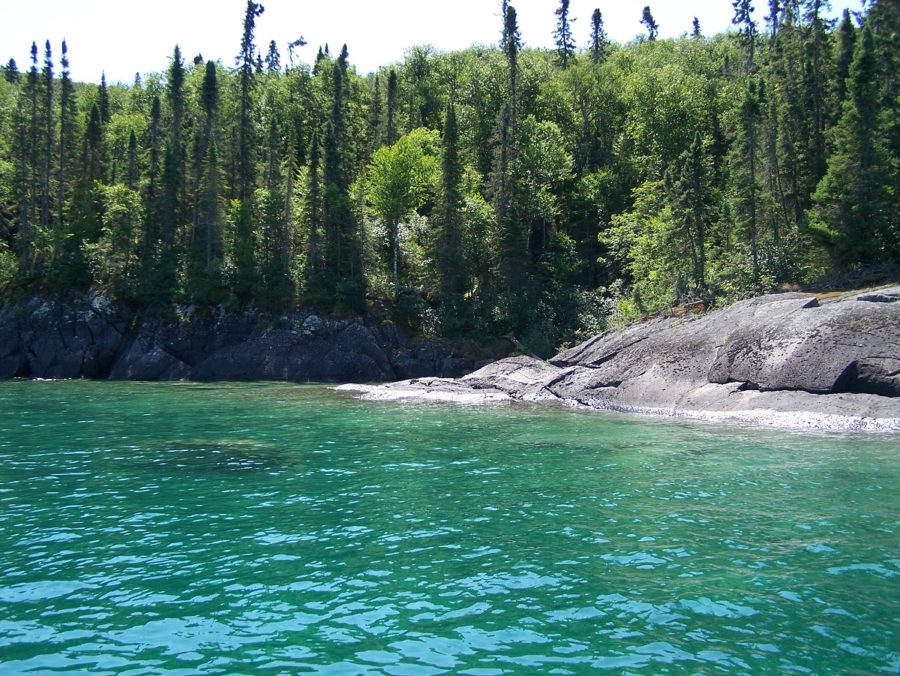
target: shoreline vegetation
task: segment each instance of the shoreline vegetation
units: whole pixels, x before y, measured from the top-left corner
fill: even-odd
[[[248,1],[235,61],[184,55],[176,45],[166,71],[137,76],[131,85],[72,83],[67,49],[34,45],[27,68],[10,59],[0,73],[0,250],[1,376],[372,380],[461,375],[514,352],[548,358],[611,329],[631,330],[638,320],[731,306],[773,292],[896,284],[900,275],[900,111],[896,86],[900,13],[895,2],[871,0],[863,11],[830,21],[818,0],[771,0],[760,17],[749,0],[734,0],[734,30],[706,37],[697,18],[690,35],[661,40],[649,5],[641,15],[647,34],[623,45],[609,41],[598,9],[583,42],[573,33],[566,0],[558,2],[555,50],[531,49],[520,33],[515,5],[503,0],[500,45],[444,53],[413,46],[404,60],[362,77],[352,66],[348,47],[322,46],[313,65],[282,58],[279,46],[255,35],[264,6]]]

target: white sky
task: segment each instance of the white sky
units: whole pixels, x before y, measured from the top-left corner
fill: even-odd
[[[31,41],[37,41],[42,60],[45,39],[50,39],[57,71],[62,38],[67,40],[73,78],[79,81],[98,82],[104,69],[109,82],[132,82],[135,73],[162,71],[167,67],[174,45],[179,44],[187,61],[198,53],[231,66],[239,49],[246,0],[156,0],[152,3],[129,0],[0,0],[0,64],[14,57],[21,71],[28,67]],[[361,74],[402,59],[405,49],[416,44],[431,44],[441,50],[455,50],[475,44],[496,44],[501,30],[500,0],[262,0],[266,11],[257,21],[255,38],[264,55],[269,41],[275,39],[284,63],[287,59],[287,43],[302,35],[310,44],[298,52],[298,60],[311,63],[318,45],[328,43],[335,54],[346,42],[352,63]],[[698,16],[704,33],[709,35],[728,29],[733,12],[731,0],[571,0],[570,15],[576,19],[573,29],[579,48],[587,45],[593,8],[601,8],[607,32],[615,41],[624,42],[645,31],[639,23],[643,7],[649,3],[662,37],[677,36],[690,30],[693,16]],[[528,46],[551,47],[558,0],[510,0],[517,10],[523,42]],[[859,11],[861,0],[832,0],[835,17],[846,7]],[[767,2],[757,0],[756,20],[762,25]]]

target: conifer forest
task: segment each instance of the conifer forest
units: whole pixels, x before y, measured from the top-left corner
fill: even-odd
[[[236,56],[213,61],[173,50],[169,63],[126,84],[72,82],[67,45],[34,42],[29,63],[5,62],[0,73],[0,294],[59,294],[97,289],[130,306],[256,307],[273,315],[304,304],[342,315],[381,309],[406,327],[427,336],[482,340],[512,333],[530,350],[542,355],[619,322],[690,303],[719,304],[784,288],[822,284],[851,274],[895,276],[900,264],[900,107],[898,101],[900,6],[895,0],[869,0],[860,12],[830,19],[826,0],[770,0],[755,14],[749,0],[734,0],[733,28],[724,34],[706,35],[699,16],[679,39],[659,39],[651,5],[642,10],[643,36],[623,45],[608,40],[599,8],[586,26],[569,20],[569,0],[557,3],[554,50],[529,48],[519,29],[515,4],[503,0],[497,43],[444,54],[424,45],[409,48],[403,61],[364,75],[354,68],[348,46],[322,45],[313,64],[300,63],[294,53],[302,41],[280,46],[257,35],[256,24],[265,7],[252,1],[234,22]]]

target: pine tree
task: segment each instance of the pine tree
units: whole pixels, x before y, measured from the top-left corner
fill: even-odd
[[[648,41],[655,41],[658,35],[658,25],[655,21],[649,6],[645,6],[643,9],[642,14],[641,24],[645,26],[648,32]]]
[[[569,10],[570,0],[560,0],[560,5],[555,11],[557,19],[557,25],[554,35],[556,42],[558,62],[561,68],[566,69],[574,58],[575,52],[575,44],[569,18]]]
[[[599,9],[594,9],[591,22],[590,57],[592,64],[599,65],[606,59],[606,52],[608,45],[608,39],[605,33],[604,24],[602,14]]]
[[[692,30],[691,37],[695,39],[700,39],[703,37],[698,17],[694,16],[692,24]]]

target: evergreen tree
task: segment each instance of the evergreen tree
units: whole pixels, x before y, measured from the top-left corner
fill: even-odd
[[[237,59],[239,83],[240,87],[238,130],[238,199],[245,201],[250,196],[254,177],[254,142],[251,93],[254,80],[254,39],[255,21],[265,10],[261,4],[248,0],[244,19],[241,49]]]
[[[438,219],[438,232],[435,255],[439,290],[442,301],[454,315],[458,314],[465,289],[465,267],[462,238],[463,200],[461,192],[461,185],[463,169],[459,154],[459,133],[454,103],[452,101],[448,104],[444,122],[440,204]]]
[[[692,24],[692,31],[691,36],[695,39],[699,39],[703,37],[702,34],[700,24],[698,17],[694,17]]]
[[[735,13],[731,23],[738,27],[738,32],[746,54],[746,72],[751,75],[755,70],[755,60],[757,32],[757,25],[752,16],[754,8],[751,0],[733,0],[733,5]]]
[[[20,74],[15,59],[11,58],[3,68],[5,80],[11,84],[17,84],[20,78]]]
[[[98,88],[98,107],[100,115],[100,119],[102,126],[108,124],[111,118],[110,101],[108,88],[104,71],[101,75],[101,82]]]
[[[569,10],[570,0],[560,0],[560,5],[555,11],[557,19],[557,25],[554,34],[556,44],[558,61],[560,66],[564,69],[568,68],[575,55],[575,44],[572,32],[569,16]]]
[[[267,73],[279,73],[281,70],[281,61],[280,54],[275,41],[271,40],[269,44],[268,50],[265,61]]]
[[[53,195],[51,191],[51,181],[53,173],[53,164],[55,153],[56,120],[54,114],[54,83],[52,55],[50,43],[48,39],[45,44],[45,52],[44,65],[41,75],[41,85],[43,97],[41,114],[42,120],[41,172],[40,207],[40,225],[47,230],[53,219]]]
[[[678,198],[689,227],[688,231],[694,280],[694,291],[702,295],[706,292],[707,189],[701,134],[698,130],[689,151],[685,155],[681,173]]]
[[[307,197],[307,218],[308,226],[307,249],[307,288],[316,289],[320,286],[322,279],[320,240],[320,232],[322,225],[322,191],[320,161],[321,152],[318,133],[313,131],[310,144],[309,155]]]
[[[168,73],[167,90],[170,112],[170,133],[164,158],[163,173],[164,207],[162,215],[162,240],[166,247],[172,247],[177,237],[183,205],[184,161],[183,131],[185,98],[184,93],[185,71],[180,49],[176,44]]]
[[[847,89],[847,80],[853,58],[856,39],[856,30],[851,19],[849,11],[845,9],[837,35],[835,63],[836,71],[833,82],[833,123],[837,121],[841,114]]]
[[[385,146],[384,132],[382,120],[383,116],[383,112],[380,76],[376,73],[373,83],[371,100],[369,108],[369,125],[371,137],[371,141],[369,145],[369,158],[379,148]]]
[[[780,0],[769,0],[769,14],[767,18],[770,25],[770,34],[773,44],[776,39],[778,34],[778,30],[782,8]]]
[[[644,25],[648,32],[648,41],[655,41],[658,35],[658,24],[656,23],[649,6],[645,6],[643,9],[642,14],[641,24]]]
[[[502,293],[506,299],[506,313],[513,326],[520,326],[524,320],[525,299],[522,294],[528,274],[528,240],[525,224],[516,212],[514,198],[518,192],[513,170],[516,160],[518,129],[518,59],[520,44],[516,9],[510,5],[506,10],[504,39],[507,68],[507,98],[499,116],[496,134],[496,149],[494,173],[492,178],[495,217],[499,231],[499,280]]]
[[[808,26],[807,49],[806,88],[812,119],[810,143],[808,147],[808,164],[811,170],[811,189],[824,174],[826,167],[826,142],[825,135],[828,116],[826,109],[827,88],[825,82],[827,64],[825,24],[821,14],[826,7],[826,0],[804,0],[805,8],[805,19]]]
[[[195,136],[194,161],[194,217],[191,238],[193,242],[201,238],[207,227],[202,217],[200,199],[207,194],[203,187],[208,185],[209,174],[208,157],[209,148],[214,141],[214,131],[216,126],[219,101],[219,91],[216,64],[209,60],[206,64],[200,95],[201,111],[201,128]],[[219,190],[219,177],[216,173],[216,189]],[[218,163],[214,169],[218,173]],[[211,261],[207,255],[207,264]]]
[[[594,9],[591,22],[590,57],[592,64],[599,65],[606,59],[606,52],[608,45],[608,39],[605,32],[602,14],[599,9]]]
[[[387,114],[386,141],[387,145],[391,145],[396,142],[398,137],[396,117],[398,98],[398,79],[396,71],[392,68],[389,74],[387,97]]]
[[[254,250],[255,229],[252,218],[252,198],[255,182],[256,148],[256,136],[254,126],[252,92],[256,77],[262,70],[261,58],[255,63],[256,48],[254,42],[255,21],[264,11],[263,5],[247,0],[240,51],[236,59],[239,84],[238,117],[237,124],[237,162],[236,170],[237,196],[239,203],[234,232],[232,258],[235,267],[234,292],[243,303],[251,299],[256,282],[256,273],[253,254]]]
[[[58,153],[57,198],[56,204],[57,216],[57,226],[61,228],[65,222],[65,215],[66,203],[70,193],[69,184],[71,180],[70,167],[75,146],[75,128],[77,112],[77,105],[74,88],[70,75],[67,44],[64,40],[62,44],[60,90],[60,131]]]
[[[758,224],[758,211],[759,191],[757,166],[758,162],[759,130],[761,108],[759,88],[756,79],[749,79],[741,107],[740,128],[735,153],[735,180],[738,218],[745,229],[750,248],[751,277],[754,290],[759,290],[760,278]]]
[[[159,222],[160,218],[160,185],[162,150],[161,105],[159,96],[154,96],[151,103],[150,120],[148,128],[148,135],[147,144],[149,148],[149,162],[145,203],[145,221],[147,225],[145,229],[145,253],[143,260],[149,263],[151,250],[160,236]]]
[[[840,121],[834,131],[835,149],[829,160],[827,172],[816,190],[812,215],[813,227],[826,233],[837,262],[843,268],[853,267],[853,263],[900,262],[900,219],[898,219],[896,185],[891,174],[888,143],[880,110],[876,48],[873,33],[866,24],[857,43],[848,79],[848,94]]]
[[[137,191],[139,176],[137,138],[135,131],[131,129],[129,136],[127,155],[127,166],[125,182],[126,187],[133,191]]]
[[[31,47],[31,58],[32,64],[28,74],[26,90],[30,100],[30,115],[29,138],[30,145],[29,182],[27,229],[32,228],[37,222],[37,207],[39,187],[39,143],[40,135],[39,112],[40,99],[37,48],[34,41]]]

